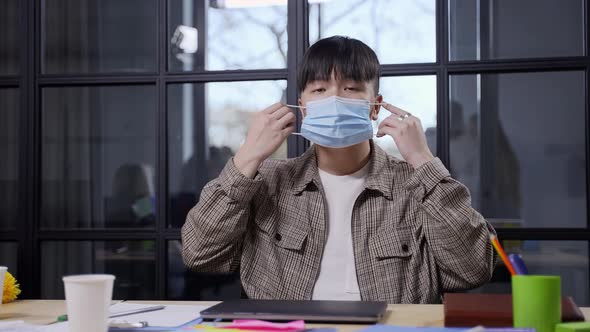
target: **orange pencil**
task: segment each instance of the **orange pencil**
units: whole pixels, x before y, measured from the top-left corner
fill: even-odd
[[[503,261],[512,276],[516,275],[516,273],[507,256],[500,243],[495,235],[491,234],[490,237],[490,242],[491,240],[493,246]]]

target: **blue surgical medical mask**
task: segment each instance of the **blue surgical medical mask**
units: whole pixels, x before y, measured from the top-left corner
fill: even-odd
[[[317,145],[334,148],[339,148],[351,146],[373,138],[373,128],[370,116],[371,104],[368,100],[344,98],[336,96],[332,96],[323,99],[307,102],[306,107],[306,115],[302,123],[300,135]]]

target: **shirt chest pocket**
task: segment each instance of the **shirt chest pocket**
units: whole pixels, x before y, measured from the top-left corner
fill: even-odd
[[[416,249],[415,241],[413,237],[413,233],[411,227],[403,227],[399,228],[387,227],[388,228],[381,229],[375,234],[371,238],[369,249],[372,258],[378,261],[393,259],[408,260],[414,253]]]
[[[272,243],[278,247],[294,251],[301,251],[305,246],[309,232],[309,226],[301,221],[293,220],[286,220],[273,216],[273,218],[269,218],[265,220],[260,220],[256,222],[258,229],[267,236]]]
[[[417,255],[416,241],[410,228],[399,228],[387,227],[370,237],[369,250],[371,257],[372,274],[375,279],[377,290],[384,298],[397,299],[401,299],[407,290],[413,288],[408,284],[415,280],[416,270],[420,265]]]
[[[301,225],[297,225],[282,223],[278,225],[274,234],[271,234],[273,238],[274,243],[278,246],[285,249],[299,251],[303,249],[306,243],[308,235],[309,229]]]

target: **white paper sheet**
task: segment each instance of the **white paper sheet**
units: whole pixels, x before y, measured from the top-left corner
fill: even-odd
[[[147,321],[150,327],[177,327],[185,324],[200,317],[200,312],[210,306],[196,305],[165,305],[165,308],[160,310],[123,316],[109,319],[111,321],[115,320],[120,321],[124,320],[132,323],[142,321]],[[110,306],[110,312],[112,313],[154,306],[154,304],[140,304],[124,302]],[[66,322],[44,326],[39,330],[45,332],[68,332],[68,326]]]
[[[187,323],[200,317],[200,312],[208,308],[210,306],[194,305],[165,305],[165,308],[160,310],[123,316],[109,319],[110,321],[115,320],[119,321],[124,320],[131,322],[148,321],[149,326],[158,327],[176,327]],[[139,306],[146,307],[154,306],[152,305],[136,304],[123,302],[115,305],[110,308],[112,313],[140,308]]]
[[[148,308],[158,306],[160,306],[160,304],[142,304],[127,302],[120,302],[114,304],[109,307],[109,310],[110,314],[115,314],[126,311],[133,310]]]

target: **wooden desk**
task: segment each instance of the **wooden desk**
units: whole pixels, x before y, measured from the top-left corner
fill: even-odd
[[[59,316],[66,313],[65,302],[61,300],[24,300],[0,306],[0,320],[23,320],[28,323],[40,325],[51,323]],[[412,326],[443,326],[444,322],[443,309],[443,305],[420,305],[396,304],[394,305],[389,305],[387,313],[382,323],[393,325]],[[197,302],[175,301],[128,301],[133,303],[160,304],[171,304],[180,305],[185,304],[212,305],[218,302]],[[366,325],[356,325],[342,324],[336,326],[339,331],[350,332],[357,331],[362,328],[366,327]],[[590,308],[581,308],[587,320],[590,318]],[[309,327],[325,327],[332,325],[318,324],[309,324]]]

